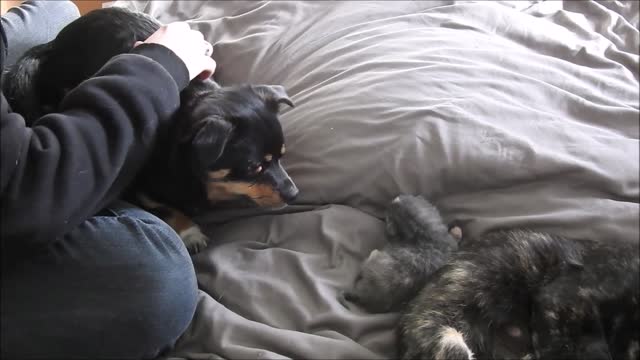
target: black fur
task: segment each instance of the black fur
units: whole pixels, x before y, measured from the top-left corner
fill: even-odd
[[[406,359],[437,359],[517,359],[638,359],[640,352],[638,341],[640,334],[640,313],[638,302],[640,287],[638,246],[610,239],[599,241],[575,240],[528,230],[513,230],[495,231],[476,239],[465,239],[457,252],[451,252],[451,236],[443,231],[444,226],[436,209],[423,198],[404,196],[393,202],[387,222],[392,240],[400,233],[408,245],[404,256],[393,256],[391,262],[364,263],[362,272],[367,288],[355,286],[355,297],[368,309],[377,311],[378,298],[390,298],[389,288],[402,287],[406,282],[399,272],[416,268],[416,263],[427,264],[447,263],[433,272],[409,272],[419,277],[410,283],[426,283],[419,290],[407,289],[409,304],[401,308],[402,314],[398,329],[401,356]],[[382,274],[387,278],[371,281],[366,279],[371,274]],[[409,229],[405,236],[396,229]],[[434,248],[440,251],[424,252],[425,248]]]
[[[278,113],[281,104],[294,106],[282,86],[260,85],[245,85],[221,87],[212,80],[193,80],[181,94],[181,106],[167,142],[156,146],[157,150],[124,197],[136,203],[142,190],[148,198],[192,216],[199,211],[224,206],[242,207],[251,206],[282,206],[296,197],[298,190],[280,163],[284,148],[284,139]],[[145,15],[119,8],[108,8],[93,11],[66,26],[53,41],[30,49],[15,65],[7,70],[3,77],[2,89],[14,112],[22,114],[29,126],[42,115],[55,111],[66,93],[94,74],[113,56],[128,52],[136,42],[145,40],[161,26],[157,21]],[[224,169],[225,175],[212,180],[211,172]]]
[[[3,92],[13,111],[21,114],[30,126],[38,117],[56,110],[61,100],[68,91],[97,72],[112,56],[130,51],[136,41],[143,41],[161,27],[158,22],[143,14],[118,8],[108,8],[93,11],[72,22],[62,29],[55,39],[50,42],[35,47],[26,52],[20,60],[3,75]]]

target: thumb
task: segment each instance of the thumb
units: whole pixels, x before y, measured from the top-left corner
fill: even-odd
[[[210,57],[205,57],[202,66],[203,70],[198,76],[197,74],[197,78],[202,80],[210,78],[214,73],[216,69],[217,65],[214,59]]]

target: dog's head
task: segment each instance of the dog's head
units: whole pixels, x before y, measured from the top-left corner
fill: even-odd
[[[211,80],[200,81],[194,80],[182,93],[181,108],[175,123],[177,128],[178,144],[173,161],[188,160],[188,170],[198,181],[203,188],[209,203],[215,206],[225,206],[242,207],[250,206],[269,207],[279,207],[291,202],[297,195],[298,189],[282,166],[280,161],[286,150],[282,128],[278,116],[281,105],[294,106],[282,86],[260,85],[245,85],[226,87],[220,87]]]

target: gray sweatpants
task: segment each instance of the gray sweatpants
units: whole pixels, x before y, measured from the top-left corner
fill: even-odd
[[[29,0],[16,7],[9,9],[7,13],[1,17],[1,24],[6,33],[8,45],[8,52],[4,66],[12,65],[29,49],[33,46],[48,42],[54,38],[62,28],[80,16],[79,10],[72,1]]]

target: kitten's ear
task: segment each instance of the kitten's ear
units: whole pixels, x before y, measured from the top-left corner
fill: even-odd
[[[252,88],[266,101],[272,101],[278,104],[285,104],[293,108],[295,106],[290,98],[286,92],[285,88],[280,85],[257,85]]]
[[[199,123],[200,126],[191,142],[191,146],[197,159],[200,164],[210,164],[218,160],[222,154],[231,136],[233,129],[233,125],[221,117],[215,116],[208,116]]]

